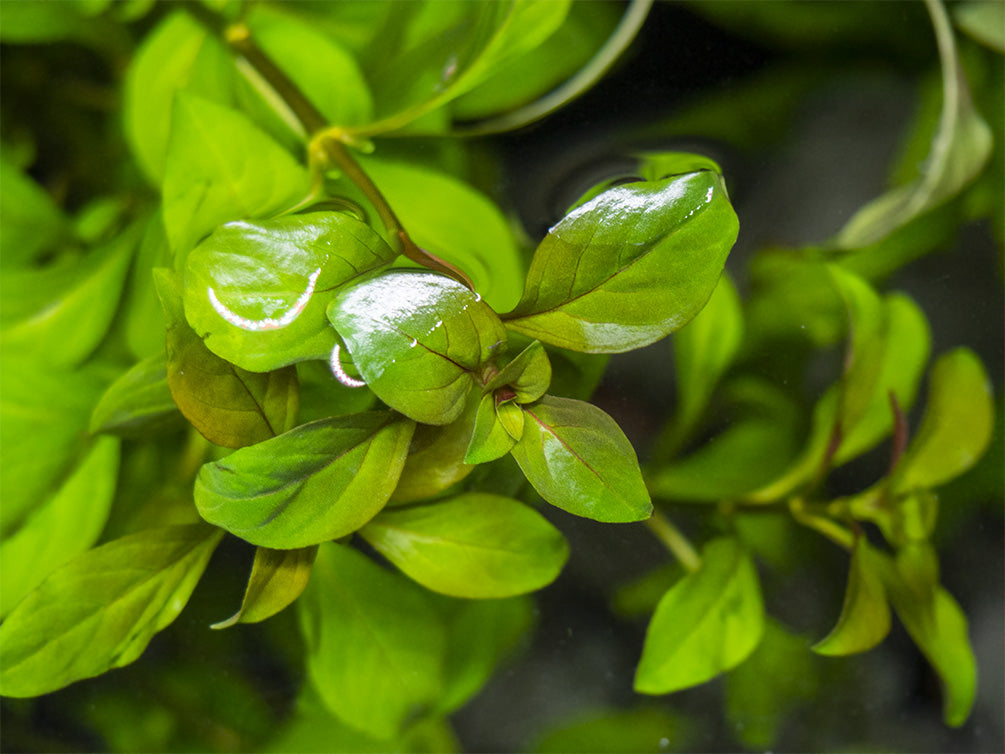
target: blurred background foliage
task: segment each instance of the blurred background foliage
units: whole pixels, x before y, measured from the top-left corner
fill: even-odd
[[[560,579],[536,598],[532,634],[506,648],[509,661],[481,693],[452,718],[453,730],[437,724],[419,726],[399,743],[402,751],[679,751],[749,749],[841,751],[1000,751],[1005,749],[1005,707],[1002,401],[991,447],[977,468],[939,491],[941,522],[935,534],[944,583],[967,613],[980,672],[977,705],[967,725],[955,730],[941,726],[937,680],[900,626],[871,653],[839,660],[813,655],[806,648],[830,628],[845,585],[845,554],[796,533],[786,513],[736,515],[736,526],[757,554],[769,613],[775,618],[753,658],[722,679],[669,696],[643,700],[630,689],[648,612],[679,571],[651,571],[664,555],[642,527],[608,527],[548,510],[572,544],[572,557]],[[628,54],[596,87],[566,108],[516,133],[473,139],[461,149],[438,139],[404,139],[386,146],[466,176],[505,207],[535,240],[588,188],[627,169],[627,155],[655,149],[695,150],[710,155],[723,167],[742,228],[728,267],[742,297],[751,291],[752,259],[761,250],[802,248],[834,236],[859,207],[888,188],[910,182],[927,154],[941,106],[940,68],[930,21],[922,3],[739,1],[657,3]],[[304,673],[294,612],[225,633],[206,630],[235,609],[254,548],[228,537],[181,618],[133,665],[34,700],[3,700],[2,749],[11,751],[385,751],[386,745],[366,739],[333,719],[315,699],[299,695]],[[79,238],[102,238],[150,195],[124,141],[121,111],[123,79],[136,46],[169,8],[143,0],[2,4],[0,66],[3,177],[10,187],[24,171],[64,210]],[[976,183],[886,240],[896,264],[867,268],[868,276],[910,294],[929,316],[934,352],[965,344],[980,354],[1001,397],[1005,338],[1003,286],[1005,104],[1001,17],[974,2],[949,6],[975,107],[993,130],[994,150]],[[645,462],[675,406],[671,349],[665,343],[612,359],[593,399],[619,421]],[[777,380],[799,383],[808,403],[821,392],[840,357],[834,335],[823,331],[796,345],[811,362],[805,379],[801,360],[748,345],[739,362]],[[528,78],[547,66],[571,73],[615,24],[623,5],[577,2],[573,26],[526,65]],[[886,450],[870,453],[832,475],[833,495],[860,490],[882,473]],[[381,41],[367,38],[368,18],[346,24],[329,30],[364,59],[380,56]],[[174,463],[142,445],[133,449],[123,484],[143,490],[143,469]],[[41,237],[18,239],[28,255],[69,231],[54,216],[34,218]],[[674,515],[700,540],[710,537],[718,524],[703,512],[681,507]],[[454,117],[474,120],[499,105],[472,97],[459,103]],[[304,3],[302,11],[323,19],[324,10]],[[19,205],[5,200],[3,213],[18,213]]]

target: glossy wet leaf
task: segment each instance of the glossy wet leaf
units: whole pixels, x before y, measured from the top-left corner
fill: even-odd
[[[918,600],[918,593],[910,587],[895,565],[888,560],[883,572],[883,580],[894,609],[913,640],[940,678],[943,691],[943,716],[947,725],[958,728],[967,720],[976,695],[977,675],[976,660],[970,643],[966,617],[957,602],[944,588],[935,584],[928,601]]]
[[[890,610],[882,580],[881,570],[882,564],[877,563],[876,554],[864,537],[860,536],[852,553],[848,580],[843,605],[837,623],[830,633],[811,648],[818,654],[833,656],[850,655],[870,650],[885,638],[890,628]]]
[[[464,458],[465,462],[469,464],[487,463],[497,459],[509,453],[516,441],[507,431],[497,415],[497,409],[494,395],[490,393],[483,396],[479,401],[474,426]]]
[[[866,204],[847,222],[834,240],[835,246],[842,249],[853,249],[877,241],[926,211],[945,201],[963,189],[983,168],[991,153],[993,138],[991,130],[974,107],[965,74],[958,58],[953,34],[945,8],[940,4],[933,3],[926,6],[931,14],[939,48],[943,82],[943,103],[938,128],[934,135],[928,157],[922,164],[920,175],[912,182],[894,189]]]
[[[529,482],[546,501],[573,514],[604,522],[627,522],[644,520],[651,514],[652,505],[641,475],[634,449],[612,418],[591,404],[575,400],[545,396],[540,402],[524,407],[526,419],[523,434],[511,452]]]
[[[524,277],[524,264],[509,222],[493,201],[467,184],[445,173],[401,161],[371,157],[361,158],[360,163],[384,195],[416,244],[458,267],[468,275],[476,289],[496,311],[509,311],[519,299]]]
[[[119,458],[119,441],[113,438],[99,438],[66,480],[52,496],[36,509],[9,538],[4,538],[0,554],[0,618],[6,616],[14,606],[54,570],[93,545],[98,539],[107,521],[116,487]]]
[[[551,229],[534,254],[521,303],[506,318],[508,327],[543,342],[589,353],[616,353],[639,348],[662,338],[687,323],[702,308],[713,291],[738,231],[738,224],[719,175],[705,171],[654,182],[633,183],[607,191],[574,210]]]
[[[663,694],[700,684],[744,661],[758,645],[764,628],[764,612],[758,578],[753,562],[735,539],[719,538],[703,547],[700,570],[686,576],[669,590],[659,603],[647,630],[645,645],[635,676],[635,691],[648,694]]]
[[[307,585],[317,551],[316,545],[292,550],[278,550],[262,547],[257,548],[250,577],[240,609],[230,619],[214,624],[210,628],[221,629],[241,623],[257,623],[271,617],[284,609],[298,598]]]
[[[436,496],[467,477],[475,468],[465,460],[465,453],[472,430],[476,403],[472,400],[459,418],[447,425],[438,426],[418,425],[412,439],[406,461],[397,485],[389,503],[402,504]]]
[[[155,633],[166,627],[180,614],[223,533],[219,530],[201,524],[150,529],[118,539],[81,554],[54,572],[0,624],[0,642],[4,647],[4,662],[0,674],[0,693],[6,696],[21,697],[45,694],[75,682],[136,661]]]
[[[508,388],[514,393],[513,398],[519,403],[531,403],[541,398],[547,391],[551,383],[552,371],[546,350],[539,341],[534,341],[504,366],[484,387],[485,392]]]
[[[298,604],[307,647],[307,672],[328,708],[351,727],[384,740],[399,734],[405,721],[434,702],[443,688],[443,666],[446,647],[445,624],[425,592],[401,575],[383,569],[360,552],[348,547],[327,543],[320,546],[310,584]]]
[[[0,532],[6,535],[36,506],[40,505],[56,485],[68,474],[87,448],[87,431],[90,412],[109,382],[109,376],[96,365],[72,371],[57,370],[18,357],[14,350],[5,350],[0,362],[0,476],[3,486],[3,503],[0,507]]]
[[[4,208],[0,223],[0,266],[5,268],[31,264],[40,253],[52,248],[67,236],[69,229],[67,221],[51,196],[38,184],[6,159],[0,159],[0,201]]]
[[[145,39],[133,58],[125,80],[123,113],[125,133],[135,157],[151,183],[159,185],[164,178],[172,121],[172,110],[177,91],[188,91],[220,104],[229,104],[232,98],[234,64],[229,54],[212,33],[185,12],[175,12],[165,17]]]
[[[763,638],[749,658],[728,674],[726,682],[726,714],[740,741],[750,750],[767,750],[776,745],[786,723],[799,717],[803,707],[812,702],[819,689],[820,681],[811,654],[807,652],[807,642],[801,637],[793,634],[776,621],[769,618],[766,622]]]
[[[195,482],[195,500],[202,518],[256,545],[279,549],[304,547],[347,535],[362,526],[382,508],[396,485],[415,424],[387,412],[371,412],[333,418],[302,425],[275,438],[241,449],[220,460],[203,465]]]
[[[307,195],[310,181],[307,170],[293,157],[240,112],[183,92],[176,96],[162,189],[164,222],[170,244],[177,259],[182,259],[203,238],[219,225],[236,220],[266,218],[295,205]]]
[[[524,504],[501,496],[479,493],[467,493],[426,505],[383,511],[359,532],[373,547],[411,578],[431,590],[452,596],[472,599],[509,597],[543,588],[557,577],[569,555],[568,545],[560,532],[538,513]]]
[[[140,436],[183,427],[184,423],[169,389],[166,367],[166,357],[163,353],[140,361],[119,377],[103,394],[91,414],[90,433],[108,433],[126,436]]]
[[[390,407],[421,423],[448,424],[460,416],[476,373],[506,342],[506,332],[495,313],[476,294],[454,280],[436,274],[399,270],[370,278],[342,289],[328,308],[328,317],[342,338],[359,372],[369,388]]]
[[[111,241],[80,257],[65,259],[45,267],[19,270],[5,269],[1,275],[5,301],[0,306],[1,325],[0,344],[5,349],[17,349],[53,366],[68,367],[78,365],[94,352],[110,328],[118,306],[131,259],[139,241],[139,225],[134,225]]]
[[[994,421],[994,408],[988,377],[978,357],[970,349],[960,348],[941,356],[931,369],[929,395],[924,418],[894,476],[893,486],[896,491],[937,486],[963,473],[977,462],[990,442]]]
[[[290,428],[295,422],[299,395],[295,368],[291,366],[264,373],[250,372],[235,366],[210,351],[185,320],[180,289],[176,275],[160,269],[156,277],[157,288],[163,303],[167,325],[167,382],[174,400],[184,416],[208,440],[223,447],[240,448],[272,438]]]
[[[444,669],[444,689],[436,704],[437,712],[448,713],[460,708],[486,684],[506,657],[519,648],[535,621],[535,605],[530,597],[512,597],[507,599],[463,600],[451,601],[446,623],[447,631],[447,650]]]
[[[248,371],[268,371],[303,359],[328,359],[336,341],[324,310],[335,294],[333,289],[364,273],[389,263],[396,255],[379,236],[365,224],[347,215],[330,212],[290,216],[258,222],[237,222],[224,225],[190,254],[185,271],[185,312],[191,326],[215,354]]]

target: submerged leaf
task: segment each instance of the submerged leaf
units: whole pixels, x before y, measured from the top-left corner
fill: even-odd
[[[321,420],[301,426],[269,440],[238,450],[221,460],[204,465],[197,478],[194,491],[196,504],[203,518],[256,545],[279,549],[299,548],[342,537],[360,528],[385,505],[400,475],[415,424],[389,412],[370,412]]]
[[[468,392],[474,383],[474,374],[506,343],[506,332],[495,313],[476,294],[452,279],[432,273],[397,270],[365,280],[343,289],[328,308],[328,317],[342,338],[367,386],[390,407],[419,422],[430,424],[449,424],[462,414]]]
[[[212,352],[245,370],[265,372],[302,360],[328,358],[337,340],[325,316],[325,308],[335,295],[334,289],[364,273],[390,263],[396,255],[384,241],[364,223],[342,213],[320,212],[256,222],[233,222],[218,229],[189,255],[184,278],[185,314],[191,326]]]
[[[238,623],[257,623],[275,615],[297,599],[306,587],[317,552],[317,545],[289,550],[278,550],[261,547],[257,548],[252,570],[241,607],[237,613],[227,620],[211,625],[215,629],[227,628]]]
[[[4,660],[0,673],[0,694],[15,697],[38,696],[135,661],[155,634],[170,624],[183,608],[224,532],[201,524],[150,529],[112,541],[80,555],[53,573],[0,624],[0,643],[4,648]]]
[[[855,654],[871,649],[885,638],[890,628],[890,612],[880,570],[881,564],[876,563],[876,555],[864,537],[859,536],[851,558],[847,587],[840,616],[836,625],[828,635],[812,647],[813,652],[824,655],[839,656]]]
[[[466,493],[449,499],[419,506],[381,512],[359,532],[374,548],[409,576],[427,588],[451,596],[476,599],[509,597],[537,590],[547,585],[557,577],[568,556],[568,546],[562,534],[537,512],[520,502],[502,496],[480,493]]]
[[[349,547],[328,543],[321,545],[308,588],[298,604],[307,646],[307,672],[328,708],[351,727],[385,740],[399,733],[407,717],[436,701],[443,686],[443,667],[446,644],[443,621],[426,592],[399,575],[383,569],[361,553]]]
[[[738,232],[738,222],[727,197],[722,177],[712,171],[702,171],[659,181],[634,183],[608,190],[573,211],[552,228],[534,254],[521,303],[505,318],[511,329],[550,344],[590,353],[617,353],[639,348],[662,338],[685,324],[701,309],[713,291]]]
[[[963,473],[978,461],[990,441],[994,420],[993,402],[988,377],[978,357],[968,349],[960,348],[941,356],[932,367],[928,403],[922,424],[895,472],[891,485],[897,491],[938,486]]]
[[[530,483],[546,501],[573,514],[604,522],[630,522],[643,520],[651,516],[652,506],[633,447],[613,419],[595,406],[581,401],[545,396],[540,402],[523,407],[526,417],[522,437],[513,448],[512,454]]]
[[[635,691],[648,694],[663,694],[701,684],[745,660],[760,642],[764,627],[764,612],[757,574],[751,559],[736,540],[723,538],[711,541],[704,549],[699,570],[686,576],[666,593],[657,607],[647,631],[645,644],[635,677]]]
[[[290,428],[295,421],[299,396],[296,369],[291,366],[265,373],[250,372],[235,366],[210,351],[185,320],[177,277],[166,270],[156,270],[155,275],[156,286],[164,307],[166,323],[167,383],[174,401],[185,417],[208,440],[223,447],[240,448],[272,438]]]

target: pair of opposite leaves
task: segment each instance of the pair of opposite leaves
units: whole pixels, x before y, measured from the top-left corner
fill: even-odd
[[[709,296],[736,235],[736,220],[717,174],[707,171],[611,189],[575,209],[549,233],[534,256],[521,304],[502,321],[478,296],[452,280],[428,273],[400,271],[376,273],[394,258],[386,244],[367,226],[343,214],[317,214],[224,226],[190,255],[186,272],[185,307],[189,322],[216,354],[243,367],[260,371],[333,352],[333,370],[340,373],[338,333],[367,384],[386,404],[408,418],[426,424],[448,424],[460,417],[472,387],[479,382],[485,389],[467,460],[484,462],[511,451],[526,475],[546,500],[577,514],[605,521],[632,521],[648,517],[651,506],[631,445],[611,418],[589,404],[544,396],[548,376],[539,375],[530,391],[511,387],[546,355],[518,357],[493,382],[494,358],[505,346],[507,328],[588,353],[624,351],[659,339],[689,320]],[[354,531],[379,510],[393,490],[404,463],[414,425],[391,413],[334,418],[301,427],[205,467],[195,490],[204,517],[253,542],[274,547],[300,547]],[[366,505],[333,506],[330,494],[308,506],[302,505],[310,477],[338,475],[346,492],[369,474],[374,474]]]

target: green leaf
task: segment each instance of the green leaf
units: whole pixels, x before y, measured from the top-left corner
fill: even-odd
[[[847,587],[841,612],[837,623],[830,633],[811,648],[818,654],[833,656],[849,655],[867,651],[881,642],[890,630],[890,611],[881,575],[882,564],[876,564],[877,554],[861,535],[857,540],[851,558]]]
[[[919,382],[929,355],[930,333],[924,315],[915,303],[904,295],[892,294],[881,301],[861,280],[832,266],[831,271],[848,307],[851,335],[842,382],[838,420],[841,432],[841,441],[834,455],[834,462],[839,465],[859,455],[872,447],[892,430],[894,418],[890,405],[890,395],[895,396],[901,409],[906,410],[913,404]]]
[[[561,533],[536,511],[515,500],[491,494],[468,493],[430,504],[381,512],[359,532],[374,548],[411,578],[431,590],[456,597],[475,599],[509,597],[543,588],[557,577],[569,555],[568,545]]]
[[[162,189],[164,222],[172,250],[180,261],[206,235],[218,226],[229,221],[268,217],[293,206],[308,194],[310,185],[309,173],[287,152],[239,112],[186,93],[180,93],[176,98],[172,116],[172,126]]]
[[[550,385],[552,374],[551,365],[546,351],[540,341],[534,341],[519,354],[486,383],[484,387],[485,392],[508,388],[514,393],[513,399],[522,404],[535,402],[547,392]],[[508,400],[509,396],[503,396],[503,400]]]
[[[507,431],[497,415],[496,401],[494,394],[490,393],[482,396],[479,402],[474,426],[464,458],[464,462],[468,464],[488,463],[504,456],[511,451],[516,441]]]
[[[920,599],[918,591],[910,586],[906,578],[889,558],[884,558],[886,566],[883,570],[883,580],[894,608],[911,637],[938,675],[942,683],[944,698],[944,719],[947,725],[958,728],[965,722],[972,708],[976,693],[977,675],[976,661],[969,641],[966,617],[958,604],[944,588],[933,582],[928,600]]]
[[[473,401],[469,401],[464,413],[451,424],[440,426],[418,425],[412,439],[407,458],[396,488],[391,498],[391,503],[400,504],[436,496],[467,477],[475,468],[465,460],[465,451],[472,433],[475,405]]]
[[[4,662],[0,674],[0,694],[13,697],[38,696],[135,661],[155,634],[169,625],[183,609],[223,533],[201,524],[150,529],[118,539],[78,556],[53,573],[0,624],[0,643],[4,648]]]
[[[1005,53],[1005,7],[1001,3],[988,0],[973,0],[954,5],[952,11],[953,19],[958,27],[973,38],[990,48],[1000,53]]]
[[[252,446],[243,448],[216,462],[204,464],[195,482],[195,500],[202,518],[252,543],[276,549],[300,548],[344,536],[360,528],[382,508],[395,487],[415,424],[387,412],[371,412],[316,421]]]
[[[938,205],[958,193],[980,173],[991,154],[993,139],[991,130],[974,108],[966,79],[958,58],[954,38],[945,9],[941,3],[927,3],[938,42],[943,80],[943,103],[938,128],[933,137],[931,148],[920,175],[911,183],[895,188],[862,207],[843,227],[833,242],[838,249],[854,249],[880,240],[919,215]]]
[[[496,410],[496,414],[500,423],[508,434],[514,441],[518,441],[522,438],[525,425],[525,414],[521,407],[512,402],[504,402],[497,405]]]
[[[445,629],[442,618],[421,589],[399,575],[384,570],[353,548],[326,543],[320,547],[311,580],[298,605],[307,645],[307,672],[329,709],[351,727],[385,740],[398,734],[406,720],[434,702],[443,688],[443,666],[446,649]]]
[[[504,66],[495,66],[493,73],[452,103],[451,111],[456,119],[467,120],[479,119],[514,109],[541,97],[578,72],[602,46],[619,21],[614,7],[599,3],[572,3],[567,16],[557,30],[540,45],[511,60]]]
[[[639,348],[662,338],[687,323],[703,307],[716,285],[739,228],[720,175],[706,171],[654,182],[633,183],[609,190],[576,209],[553,227],[534,254],[521,303],[506,317],[509,328],[551,344],[591,353],[617,353]]]
[[[732,728],[746,748],[756,750],[767,750],[776,745],[783,722],[800,714],[800,708],[808,703],[817,693],[819,684],[812,658],[806,650],[806,642],[802,637],[791,634],[775,620],[767,619],[763,639],[749,658],[727,676],[726,691],[726,712]]]
[[[534,602],[526,596],[501,599],[450,601],[454,608],[447,617],[447,651],[444,670],[444,690],[436,704],[437,711],[446,714],[459,709],[489,681],[498,665],[520,645],[534,624]]]
[[[307,585],[317,551],[317,545],[289,550],[278,550],[261,547],[257,548],[251,574],[240,610],[229,619],[212,625],[213,629],[223,629],[239,623],[257,623],[271,617],[284,609],[298,598]]]
[[[685,436],[702,415],[719,380],[733,361],[743,337],[743,322],[740,299],[735,287],[727,275],[723,275],[704,308],[686,325],[673,336],[673,348],[677,378],[678,406],[675,421],[678,436]]]
[[[652,707],[638,707],[633,709],[604,710],[579,714],[575,719],[548,730],[532,750],[538,754],[618,754],[629,751],[639,754],[661,754],[668,751],[686,751],[687,747],[684,741],[689,740],[687,720],[670,713],[664,709]]]
[[[122,296],[122,290],[131,259],[139,241],[139,225],[134,225],[110,242],[81,257],[66,259],[40,269],[4,270],[2,281],[5,299],[2,305],[3,322],[0,343],[4,349],[15,349],[57,367],[77,366],[93,353],[108,332]]]
[[[899,464],[891,481],[892,490],[899,491],[938,486],[961,474],[974,465],[984,452],[990,442],[994,421],[994,407],[988,377],[978,357],[970,349],[959,348],[940,357],[932,368],[927,408],[922,424]]]
[[[642,655],[635,677],[635,690],[640,693],[663,694],[700,684],[736,666],[748,657],[760,642],[764,627],[764,614],[757,574],[752,561],[736,540],[721,538],[710,542],[703,550],[701,567],[684,578],[668,591],[658,605],[648,628]]]
[[[127,342],[134,356],[139,359],[163,353],[164,349],[166,328],[162,306],[154,284],[153,270],[162,267],[171,267],[173,263],[164,227],[162,214],[156,211],[150,218],[127,283],[120,321],[124,320]]]
[[[345,386],[334,377],[328,364],[317,361],[298,362],[296,366],[300,391],[300,406],[298,414],[298,423],[306,423],[337,415],[359,413],[373,409],[376,399],[372,392]]]
[[[390,407],[419,422],[430,424],[449,424],[462,414],[467,394],[474,382],[474,373],[480,370],[506,342],[506,332],[495,313],[477,295],[456,281],[437,274],[397,270],[345,287],[328,308],[328,317],[344,341],[361,375],[371,390]]]
[[[0,618],[6,616],[14,606],[54,570],[93,545],[100,535],[108,517],[116,487],[119,458],[119,441],[112,438],[99,438],[55,494],[35,510],[12,536],[4,539],[0,554]]]
[[[68,474],[87,447],[88,416],[109,381],[101,369],[90,367],[70,372],[53,369],[15,356],[12,350],[0,358],[0,476],[3,488],[3,503],[0,507],[0,531],[4,536]]]
[[[356,60],[329,35],[315,28],[307,21],[296,18],[284,6],[255,6],[248,15],[247,21],[253,39],[262,50],[290,79],[326,119],[329,124],[336,126],[351,126],[366,123],[371,119],[373,108],[372,98],[366,81]],[[262,82],[267,92],[268,84]]]
[[[40,253],[53,248],[68,235],[69,228],[66,219],[49,194],[33,180],[24,174],[6,159],[0,159],[0,201],[4,209],[0,221],[0,264],[5,268],[27,265],[36,260]]]
[[[258,222],[228,223],[190,253],[185,272],[185,312],[189,322],[212,352],[248,371],[268,371],[300,360],[328,358],[337,340],[325,316],[325,308],[334,296],[333,289],[366,272],[388,264],[396,254],[365,224],[343,213],[312,213]]]
[[[229,104],[232,97],[234,65],[226,49],[188,13],[181,11],[168,15],[145,39],[133,58],[125,80],[123,109],[125,133],[135,156],[152,184],[160,185],[164,177],[172,125],[172,109],[177,91],[186,91],[222,104]]]
[[[168,385],[166,355],[162,353],[140,361],[119,377],[103,394],[91,414],[90,433],[109,433],[128,437],[154,434],[162,430],[180,428],[184,425]]]
[[[690,454],[647,475],[647,483],[652,495],[672,500],[712,503],[741,497],[776,478],[785,469],[799,447],[799,439],[793,417],[781,416],[756,416],[737,421]]]
[[[378,113],[387,115],[364,131],[367,136],[402,128],[465,93],[538,46],[558,28],[567,14],[570,4],[567,0],[515,0],[511,2],[454,5],[455,17],[440,7],[430,6],[434,19],[422,16],[420,8],[412,28],[407,30],[413,38],[400,41],[399,54],[383,55],[372,68],[370,79],[379,101]]]
[[[421,166],[376,157],[360,158],[360,164],[383,194],[416,244],[462,269],[470,278],[476,289],[496,311],[507,311],[518,302],[524,278],[524,264],[509,221],[490,199],[455,177]]]
[[[157,288],[162,300],[168,325],[166,375],[172,397],[186,419],[211,442],[224,447],[239,448],[267,440],[289,429],[295,422],[299,397],[296,370],[291,366],[265,373],[250,372],[235,366],[210,351],[185,320],[182,304],[182,295],[177,276],[165,270],[157,270],[155,276]]]
[[[546,501],[573,514],[604,522],[630,522],[644,520],[651,515],[652,505],[641,474],[633,447],[612,418],[591,404],[575,400],[546,396],[540,401],[524,408],[527,417],[522,437],[511,453],[530,483]]]

